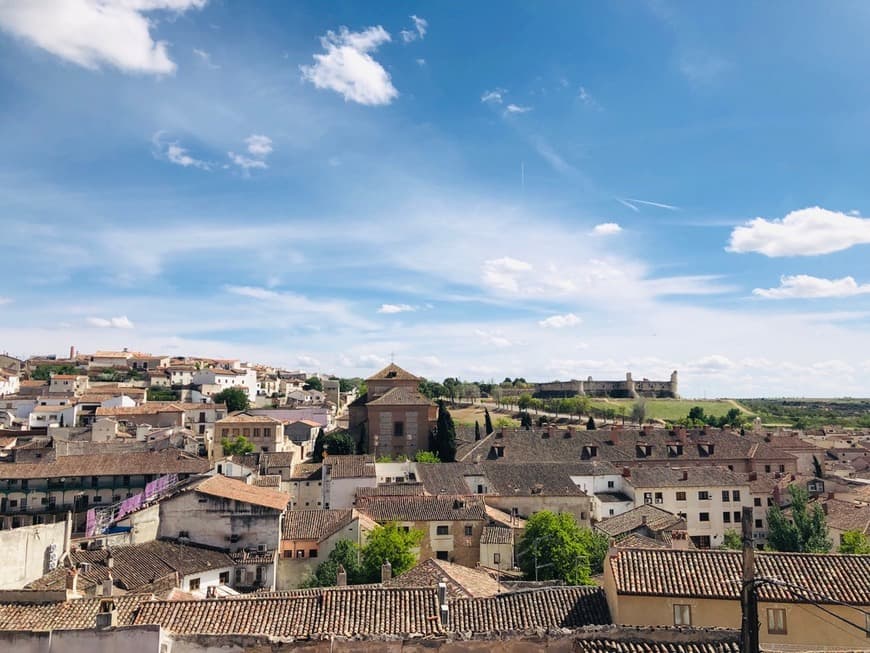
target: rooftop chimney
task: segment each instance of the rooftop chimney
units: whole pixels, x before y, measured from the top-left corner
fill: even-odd
[[[748,480],[751,481],[756,481],[757,479],[757,472],[755,471],[751,471],[748,476]]]
[[[642,518],[642,525],[646,526],[648,522],[648,517],[645,515],[643,515]]]
[[[686,481],[688,481],[688,470],[684,469],[683,468],[682,473],[681,480]]]
[[[114,627],[117,625],[117,615],[113,598],[102,598],[100,601],[98,613],[96,615],[96,629],[102,629]]]
[[[447,625],[448,621],[449,611],[447,600],[447,586],[445,582],[438,582],[438,592],[440,611],[440,619],[442,625]]]
[[[66,589],[68,594],[77,594],[78,592],[77,584],[78,572],[76,568],[72,568],[67,571],[66,580]]]
[[[649,424],[646,424],[642,427],[644,435],[647,436],[651,435],[653,428],[653,426]]]
[[[620,429],[618,425],[612,425],[611,428],[610,439],[611,443],[615,445],[619,444],[619,435]]]
[[[111,569],[114,567],[114,559],[110,547],[107,551],[107,557],[105,563],[108,568]]]
[[[671,548],[675,550],[688,550],[688,538],[687,531],[683,530],[672,530],[670,534],[671,536]]]
[[[548,437],[552,437],[554,432],[554,428],[552,425],[548,425],[547,427],[547,431]]]
[[[675,433],[679,440],[685,444],[687,439],[687,434],[685,426],[679,426],[675,428]]]
[[[631,471],[629,467],[623,467],[622,476],[626,478],[630,478],[631,476]]]
[[[75,345],[71,345],[73,346],[70,346],[69,358],[70,360],[75,359],[76,351]]]
[[[102,587],[102,592],[104,597],[111,597],[113,592],[113,577],[110,571],[107,577],[103,582]]]
[[[825,503],[822,503],[822,509],[824,514],[827,515],[828,515],[829,508],[827,502],[823,502]]]
[[[392,574],[392,568],[389,560],[385,560],[381,568],[381,582],[386,583],[391,580]]]
[[[347,573],[344,567],[340,564],[338,568],[337,574],[336,585],[342,587],[347,586]]]

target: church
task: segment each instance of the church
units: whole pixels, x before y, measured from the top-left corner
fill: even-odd
[[[406,457],[413,459],[418,451],[427,450],[429,446],[429,435],[436,427],[438,406],[419,392],[420,378],[392,363],[366,380],[367,392],[349,406],[349,430],[362,444],[363,451],[377,456]]]

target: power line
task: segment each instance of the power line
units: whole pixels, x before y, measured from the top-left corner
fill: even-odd
[[[821,599],[829,603],[853,609],[868,617],[870,613],[854,605],[826,596],[815,591],[795,584],[780,580],[761,577],[755,580],[755,585],[769,584],[788,588],[795,596],[804,600],[829,615],[857,629],[866,634],[870,633],[867,628],[867,624],[860,625],[830,610],[820,603],[812,599],[800,591],[803,591],[815,594]]]

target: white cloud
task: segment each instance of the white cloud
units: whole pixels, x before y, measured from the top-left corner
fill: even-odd
[[[523,106],[511,103],[512,104],[508,104],[505,110],[506,114],[521,114],[526,113],[532,111],[532,107],[527,106]]]
[[[119,316],[110,318],[90,317],[86,318],[86,323],[91,326],[99,328],[106,328],[129,329],[134,328],[134,324],[125,316]]]
[[[406,304],[385,304],[387,303],[381,305],[377,312],[383,314],[393,314],[405,312],[411,312],[416,310],[416,307]]]
[[[509,347],[513,344],[510,340],[499,333],[495,333],[480,329],[475,330],[475,334],[480,337],[484,344],[498,348],[505,348]]]
[[[756,252],[771,257],[820,255],[844,250],[856,245],[870,243],[870,219],[852,216],[818,207],[811,207],[791,212],[780,220],[769,220],[759,217],[735,228],[732,232],[727,251],[739,253]]]
[[[321,366],[321,361],[315,357],[305,354],[300,354],[296,360],[297,365],[303,368],[314,369],[319,369]]]
[[[265,169],[269,167],[266,162],[259,159],[255,159],[239,154],[232,152],[228,152],[228,157],[233,163],[246,171],[250,169]]]
[[[809,298],[839,298],[865,294],[870,294],[870,284],[858,284],[853,277],[849,276],[838,279],[828,279],[805,275],[781,276],[779,287],[766,289],[759,288],[753,289],[753,294],[768,299]]]
[[[208,52],[198,48],[194,48],[192,51],[196,56],[200,58],[203,63],[209,68],[215,70],[220,69],[220,66],[215,64],[211,61],[211,56]]]
[[[502,104],[504,94],[508,92],[505,89],[497,88],[496,89],[489,91],[484,92],[481,97],[481,102],[488,104]]]
[[[621,232],[622,230],[621,226],[616,223],[609,222],[607,223],[602,223],[595,226],[592,231],[594,235],[604,236],[609,235],[613,235]]]
[[[564,315],[554,315],[538,322],[541,327],[559,329],[579,325],[583,320],[572,312]]]
[[[259,157],[264,157],[273,152],[272,141],[268,136],[253,134],[245,139],[247,146],[248,152],[253,155]]]
[[[5,305],[7,305],[13,302],[13,299],[9,297],[4,296],[0,296],[0,306]]]
[[[338,33],[330,31],[320,40],[326,54],[313,54],[315,64],[308,66],[300,66],[303,79],[312,83],[316,88],[332,90],[342,95],[346,101],[352,101],[365,105],[373,106],[390,104],[398,95],[398,91],[393,85],[389,74],[371,55],[380,45],[392,41],[389,33],[381,26],[367,28],[361,32],[351,32],[345,27],[341,27]]]
[[[371,326],[369,322],[353,314],[344,301],[324,299],[326,300],[313,299],[297,293],[276,291],[271,289],[254,286],[234,286],[230,285],[224,287],[225,291],[233,295],[244,297],[263,303],[267,308],[274,312],[268,319],[273,319],[279,311],[286,312],[288,316],[294,320],[313,319],[318,322],[322,320],[333,323],[346,325],[351,324],[360,328],[365,329]]]
[[[428,21],[415,15],[410,16],[414,24],[414,25],[412,30],[402,30],[400,33],[403,42],[408,43],[412,42],[418,39],[423,40],[427,32],[428,25]]]
[[[423,67],[426,65],[426,60],[422,58],[418,58],[415,60],[418,65],[418,66]]]
[[[520,288],[520,277],[534,268],[530,263],[509,257],[501,257],[503,258],[489,260],[485,261],[483,267],[483,280],[486,285],[497,289],[517,292]]]
[[[102,65],[110,65],[124,72],[148,74],[172,74],[177,66],[169,57],[166,41],[154,41],[150,32],[155,23],[145,13],[161,10],[182,13],[190,9],[203,7],[207,0],[6,0],[0,3],[0,28],[23,39],[65,60],[90,69],[97,69]]]
[[[179,145],[177,141],[166,143],[163,142],[164,131],[157,131],[152,138],[152,142],[155,148],[154,153],[157,158],[164,158],[174,164],[186,167],[194,167],[205,170],[209,170],[212,166],[208,162],[194,158],[188,154],[188,150]]]

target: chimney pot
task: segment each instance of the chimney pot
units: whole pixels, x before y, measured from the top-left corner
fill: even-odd
[[[631,471],[629,467],[623,467],[622,476],[626,478],[630,478],[631,476]]]
[[[381,582],[384,583],[388,582],[391,578],[392,574],[392,568],[389,560],[385,560],[381,568]]]
[[[66,583],[66,589],[73,593],[77,593],[77,583],[78,571],[74,568],[67,570]]]
[[[113,577],[110,572],[107,577],[103,582],[102,588],[104,597],[111,597],[113,592]]]
[[[827,515],[828,515],[828,510],[829,510],[827,502],[826,502],[822,504],[822,509],[824,514]]]
[[[748,476],[748,480],[751,481],[756,481],[757,479],[757,472],[755,471],[751,471]]]
[[[343,565],[339,565],[337,573],[336,585],[340,587],[347,586],[347,573]]]

